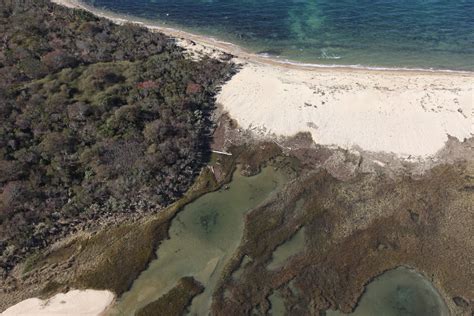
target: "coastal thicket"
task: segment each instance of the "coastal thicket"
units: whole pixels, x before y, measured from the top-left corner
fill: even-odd
[[[231,64],[205,58],[199,61],[186,59],[182,50],[170,38],[134,25],[119,26],[81,10],[69,10],[44,0],[30,1],[14,1],[0,0],[0,268],[4,275],[29,254],[72,232],[118,218],[130,217],[159,209],[173,201],[186,191],[207,158],[209,137],[212,128],[210,119],[216,88],[234,71]]]

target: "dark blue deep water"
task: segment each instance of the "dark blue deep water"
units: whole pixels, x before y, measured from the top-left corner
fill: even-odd
[[[87,4],[118,13],[135,16],[158,23],[181,28],[205,35],[209,35],[241,45],[252,51],[274,55],[296,61],[323,64],[356,65],[386,67],[426,68],[464,70],[474,70],[474,0],[84,0]]]

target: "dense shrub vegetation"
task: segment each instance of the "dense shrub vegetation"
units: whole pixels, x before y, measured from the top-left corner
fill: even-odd
[[[214,95],[217,85],[229,76],[233,69],[232,65],[209,59],[196,62],[184,58],[182,50],[167,37],[133,25],[118,26],[83,11],[65,9],[43,0],[31,1],[14,1],[0,0],[0,144],[0,266],[5,274],[19,261],[34,250],[44,247],[52,241],[84,226],[118,214],[142,213],[170,203],[187,190],[202,165],[206,161],[211,123],[209,117],[214,105]]]

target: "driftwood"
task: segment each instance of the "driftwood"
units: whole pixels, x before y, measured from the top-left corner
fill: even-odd
[[[232,153],[224,152],[223,151],[211,150],[211,152],[224,155],[231,156],[232,156]]]

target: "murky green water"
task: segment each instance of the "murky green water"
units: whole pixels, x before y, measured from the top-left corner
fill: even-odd
[[[205,286],[205,291],[193,300],[190,309],[190,315],[207,315],[211,305],[211,297],[224,267],[239,245],[244,230],[244,214],[262,202],[285,183],[285,175],[266,167],[259,175],[252,177],[243,177],[237,171],[228,189],[210,193],[198,199],[184,208],[171,223],[169,239],[163,242],[157,251],[157,258],[137,279],[130,290],[120,298],[110,315],[133,315],[137,310],[162,296],[174,287],[179,279],[186,276],[192,276]],[[412,270],[402,267],[384,273],[369,284],[352,316],[425,316],[442,316],[449,315],[446,305],[438,292],[426,278]],[[304,227],[289,240],[275,250],[268,268],[273,269],[280,267],[290,257],[304,249]],[[276,291],[269,297],[272,315],[285,315],[284,301]],[[340,316],[347,315],[337,311],[327,311],[327,316]]]
[[[273,270],[280,268],[286,261],[288,259],[292,256],[304,250],[305,242],[304,232],[304,228],[301,228],[286,242],[276,248],[272,255],[272,259],[266,268]]]
[[[396,269],[388,271],[377,278],[368,285],[355,311],[350,314],[346,314],[336,311],[327,311],[327,316],[340,316],[344,315],[359,316],[445,316],[450,315],[442,298],[431,282],[415,271],[401,267]]]
[[[155,300],[174,287],[177,281],[184,276],[192,276],[205,286],[206,290],[192,301],[191,314],[206,315],[209,309],[213,290],[225,264],[239,245],[243,233],[245,213],[259,204],[286,181],[284,175],[269,168],[265,168],[259,175],[252,177],[243,177],[236,171],[228,189],[210,193],[198,199],[184,208],[173,221],[170,228],[170,238],[162,243],[157,252],[157,257],[134,283],[130,291],[124,294],[118,301],[111,313],[113,315],[132,315],[140,308]]]

